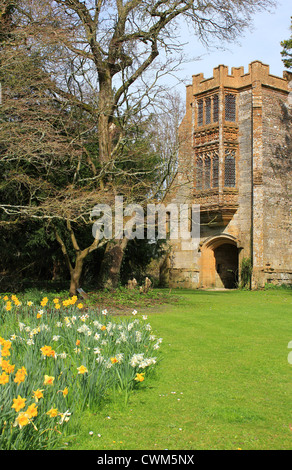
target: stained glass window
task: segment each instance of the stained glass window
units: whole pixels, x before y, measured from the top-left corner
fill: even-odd
[[[226,94],[225,99],[225,120],[228,121],[235,122],[236,120],[236,99],[235,95],[231,94]]]
[[[235,150],[226,150],[225,153],[225,173],[224,186],[227,187],[235,187],[236,183],[236,165],[235,154]]]

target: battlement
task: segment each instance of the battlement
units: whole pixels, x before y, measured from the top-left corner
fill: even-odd
[[[220,65],[213,69],[213,77],[209,78],[205,78],[203,73],[197,74],[192,76],[192,85],[189,86],[192,88],[192,94],[196,95],[220,88],[220,87],[238,90],[251,87],[259,83],[263,86],[272,88],[284,92],[288,93],[292,90],[289,89],[289,81],[292,80],[292,74],[285,71],[283,73],[283,78],[270,74],[270,66],[259,61],[255,61],[249,64],[249,69],[246,74],[243,67],[232,67],[230,75],[228,66]]]

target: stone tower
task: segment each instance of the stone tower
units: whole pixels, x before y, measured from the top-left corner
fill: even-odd
[[[178,172],[171,198],[175,202],[200,204],[200,243],[194,250],[180,240],[171,240],[171,251],[168,262],[169,285],[173,287],[219,287],[234,288],[240,280],[242,260],[251,260],[253,268],[252,288],[262,287],[267,283],[290,283],[292,279],[291,212],[291,165],[292,147],[291,125],[292,105],[289,94],[292,90],[292,75],[284,71],[283,78],[270,75],[268,66],[256,60],[249,65],[249,70],[245,74],[244,67],[232,68],[229,75],[228,67],[221,65],[214,69],[213,77],[205,79],[202,73],[193,76],[191,85],[187,86],[186,113],[180,127],[180,148]]]

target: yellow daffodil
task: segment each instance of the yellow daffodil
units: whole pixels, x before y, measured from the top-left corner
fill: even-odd
[[[66,387],[65,386],[64,390],[60,390],[60,391],[63,395],[63,397],[66,397],[68,394],[68,388]]]
[[[34,403],[28,407],[26,411],[26,413],[29,419],[37,416],[38,413],[36,404]]]
[[[84,374],[88,372],[88,370],[85,366],[81,365],[81,366],[77,368],[78,372],[78,374]]]
[[[10,364],[10,362],[1,358],[0,361],[0,366],[1,366],[3,371],[9,374],[13,372],[15,368],[15,365]]]
[[[118,359],[115,357],[111,357],[110,359],[112,363],[113,364],[118,363]]]
[[[38,389],[35,391],[33,391],[33,396],[36,402],[39,402],[37,401],[41,398],[43,398],[43,390]]]
[[[16,373],[16,375],[14,379],[14,382],[18,384],[18,385],[23,382],[24,382],[25,378],[25,375],[24,374]]]
[[[19,394],[18,397],[13,399],[13,403],[14,403],[11,408],[14,408],[16,412],[18,412],[25,407],[25,405],[26,399],[21,397]]]
[[[1,356],[4,357],[10,356],[10,354],[9,347],[5,346],[1,349]]]
[[[15,375],[14,382],[18,384],[18,385],[23,382],[24,382],[25,378],[26,374],[27,376],[27,372],[24,366],[20,370],[19,368]]]
[[[11,347],[11,341],[5,339],[0,337],[1,354],[1,358],[2,357],[10,356],[10,351],[9,351]]]
[[[58,414],[58,409],[51,408],[46,414],[50,416],[51,417],[56,417]]]
[[[17,306],[21,305],[21,303],[17,297],[16,295],[12,295],[11,298],[11,300],[13,300],[15,305]]]
[[[9,363],[8,363],[6,367],[6,372],[9,374],[11,374],[13,371],[14,373],[15,365],[13,365]]]
[[[39,349],[41,350],[44,357],[47,356],[52,356],[54,357],[56,353],[55,352],[51,347],[52,346],[46,346],[46,345],[43,347]]]
[[[17,417],[15,421],[15,422],[14,426],[18,425],[20,429],[21,428],[26,425],[30,423],[27,413],[21,412]]]
[[[52,376],[45,375],[44,378],[44,385],[53,385],[55,378]]]
[[[82,309],[83,308],[83,304],[81,303],[80,302],[77,306],[78,309]]]
[[[134,380],[138,381],[139,382],[145,381],[144,380],[144,374],[146,373],[137,373],[137,374]]]
[[[0,376],[0,385],[4,385],[8,383],[9,381],[9,374],[8,376],[6,372],[2,372],[2,374]]]

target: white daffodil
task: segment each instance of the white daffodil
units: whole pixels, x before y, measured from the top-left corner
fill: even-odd
[[[136,331],[135,334],[136,342],[141,342],[142,339],[142,335],[140,331]]]

